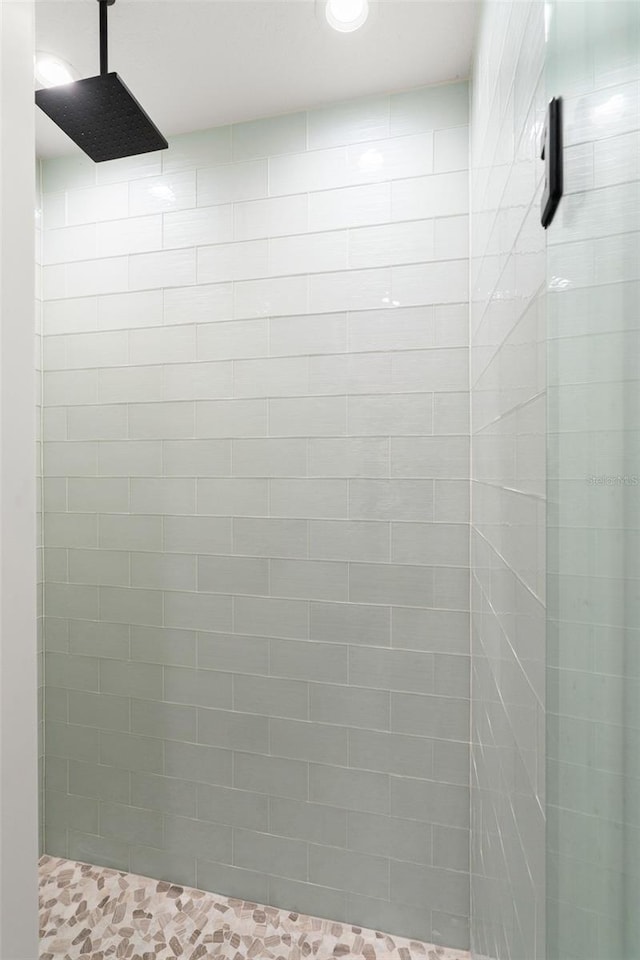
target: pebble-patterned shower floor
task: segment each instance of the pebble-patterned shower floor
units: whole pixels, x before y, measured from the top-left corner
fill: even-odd
[[[40,960],[201,960],[303,960],[308,957],[323,960],[340,956],[343,960],[468,960],[470,954],[331,921],[319,919],[104,868],[46,856],[40,860]]]

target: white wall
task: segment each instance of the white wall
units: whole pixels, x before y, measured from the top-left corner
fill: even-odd
[[[44,331],[47,785],[46,850],[396,932],[465,947],[468,941],[468,357],[467,84],[460,82],[176,137],[166,152],[96,166],[80,157],[44,163]]]
[[[37,816],[37,727],[34,441],[35,434],[34,289],[34,220],[35,196],[33,76],[33,4],[21,1],[0,3],[0,955],[3,960],[34,960],[38,953],[37,890],[38,821]]]

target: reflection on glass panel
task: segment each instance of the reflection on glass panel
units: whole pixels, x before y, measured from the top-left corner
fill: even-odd
[[[548,235],[548,499],[547,768],[547,938],[549,960],[631,960],[640,954],[640,401],[640,4],[614,1],[548,4],[548,95],[564,97],[565,194]]]

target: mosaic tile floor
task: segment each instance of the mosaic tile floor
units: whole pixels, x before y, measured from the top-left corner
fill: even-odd
[[[469,960],[469,954],[326,920],[322,920],[104,868],[44,856],[40,862],[40,899],[41,947],[40,960],[207,960],[292,960],[340,958],[344,960]]]

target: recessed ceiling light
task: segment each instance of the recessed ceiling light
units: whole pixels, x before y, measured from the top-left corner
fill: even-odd
[[[47,88],[67,84],[73,82],[77,79],[75,72],[71,66],[63,60],[51,54],[38,52],[35,57],[35,75],[37,83],[42,86]]]
[[[369,12],[368,0],[327,0],[325,11],[328,23],[336,30],[340,32],[352,32],[361,27],[367,19]]]

